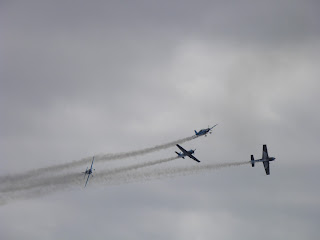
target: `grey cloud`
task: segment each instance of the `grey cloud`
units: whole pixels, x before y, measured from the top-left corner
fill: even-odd
[[[246,1],[229,2],[221,1],[130,2],[96,1],[34,1],[22,2],[2,1],[0,10],[1,66],[0,109],[1,113],[0,138],[1,175],[68,162],[98,153],[112,153],[144,148],[193,134],[193,129],[199,129],[209,124],[220,123],[212,136],[183,144],[187,148],[197,148],[196,156],[206,163],[249,160],[250,154],[260,157],[262,144],[268,144],[270,154],[278,158],[271,167],[271,176],[265,177],[262,166],[227,169],[206,174],[112,187],[96,187],[23,201],[1,207],[0,238],[41,238],[51,239],[91,237],[95,238],[168,239],[214,238],[227,239],[269,238],[318,239],[319,193],[317,184],[319,129],[318,91],[319,33],[319,5],[317,1],[270,1],[266,2]],[[173,156],[174,148],[148,157],[160,159]],[[190,162],[178,161],[171,166],[189,166]],[[136,163],[141,158],[132,158],[123,164]],[[273,231],[262,235],[266,228]],[[28,224],[23,219],[26,215],[29,219]]]

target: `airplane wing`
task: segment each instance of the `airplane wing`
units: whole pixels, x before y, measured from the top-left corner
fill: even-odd
[[[87,184],[90,176],[90,174],[88,174],[88,177],[86,181],[85,188]]]
[[[190,158],[198,162],[201,162],[191,154],[187,156],[191,157]]]
[[[269,161],[265,161],[263,162],[266,174],[266,175],[270,175]]]
[[[267,146],[265,145],[263,145],[263,150],[262,159],[268,159],[269,158],[268,155]]]
[[[94,160],[94,156],[92,162],[91,167],[91,171],[92,169],[93,164]]]
[[[217,126],[219,124],[215,124],[211,129],[210,127],[210,130]]]
[[[178,144],[175,145],[187,156],[190,154],[182,147]]]

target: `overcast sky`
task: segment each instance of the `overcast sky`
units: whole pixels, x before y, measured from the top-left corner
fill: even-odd
[[[186,149],[197,148],[195,155],[203,164],[250,160],[250,155],[261,158],[263,144],[267,144],[270,156],[276,157],[270,168],[271,175],[266,177],[262,164],[246,165],[189,175],[110,186],[91,179],[86,190],[81,188],[28,199],[22,199],[0,206],[0,239],[7,239],[209,239],[318,239],[320,217],[319,162],[320,124],[319,96],[320,84],[320,5],[317,1],[93,1],[0,1],[0,142],[1,176],[72,161],[100,153],[114,153],[150,147],[192,135],[193,131],[218,123],[212,135],[182,144]],[[113,163],[112,166],[122,166],[174,156],[175,147],[140,157],[136,157]],[[150,169],[190,166],[198,164],[188,159],[179,159]],[[99,175],[99,164],[95,174]],[[104,163],[103,169],[110,167]]]

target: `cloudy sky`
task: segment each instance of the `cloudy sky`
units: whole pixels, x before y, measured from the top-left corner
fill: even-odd
[[[32,1],[0,1],[0,157],[1,161],[0,176],[19,173],[42,167],[66,163],[96,154],[124,152],[141,149],[191,136],[193,131],[218,123],[212,135],[184,143],[185,148],[197,148],[196,157],[204,164],[249,161],[251,154],[261,158],[263,143],[268,145],[269,155],[277,158],[271,165],[271,176],[266,176],[261,163],[254,168],[248,165],[157,179],[139,180],[113,186],[92,179],[85,190],[81,186],[65,191],[57,191],[47,195],[16,200],[0,206],[0,239],[7,239],[214,239],[319,239],[320,205],[319,174],[320,113],[319,109],[320,71],[320,5],[318,1],[101,1]],[[175,147],[147,155],[101,165],[100,169],[122,166],[174,156]],[[152,171],[162,168],[192,166],[198,164],[188,159],[178,160],[145,169]],[[94,174],[99,175],[99,163]]]

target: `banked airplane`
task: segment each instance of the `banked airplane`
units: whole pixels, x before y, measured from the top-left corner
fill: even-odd
[[[188,151],[186,150],[178,144],[176,146],[183,152],[181,153],[176,152],[176,153],[178,156],[179,157],[184,159],[187,156],[194,160],[198,162],[200,162],[199,160],[192,155],[195,151],[196,150],[192,150],[192,149]]]
[[[273,161],[277,158],[271,157],[268,156],[267,146],[265,145],[263,145],[263,148],[262,159],[260,159],[254,160],[254,156],[252,154],[251,157],[251,163],[253,168],[255,164],[255,162],[263,162],[264,167],[265,169],[266,175],[270,175],[270,169],[269,162],[272,161]]]
[[[212,132],[211,130],[219,124],[215,124],[214,126],[210,128],[211,127],[205,128],[207,129],[202,129],[198,132],[195,130],[194,130],[196,138],[197,137],[202,136],[204,136],[202,135],[207,136],[208,132],[209,133],[211,134]]]
[[[85,184],[85,188],[87,184],[90,177],[91,175],[93,177],[92,173],[94,172],[92,171],[96,169],[93,169],[94,156],[93,155],[93,159],[91,165],[91,166],[88,170],[88,167],[85,172],[81,172],[84,173],[84,178],[85,178],[87,174],[88,176]]]

